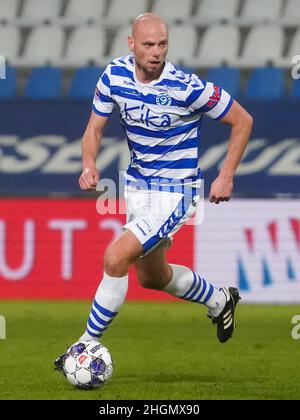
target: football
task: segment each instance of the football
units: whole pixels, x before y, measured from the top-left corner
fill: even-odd
[[[91,389],[96,388],[104,384],[111,378],[113,371],[113,365],[111,356],[109,351],[107,348],[97,341],[81,341],[73,344],[67,351],[64,356],[63,369],[65,376],[69,383],[78,388],[85,389]]]

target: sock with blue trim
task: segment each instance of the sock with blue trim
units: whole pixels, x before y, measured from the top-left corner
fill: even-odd
[[[163,290],[173,295],[182,299],[205,305],[209,310],[210,314],[216,317],[219,315],[225,306],[226,302],[225,294],[217,287],[212,285],[198,274],[186,267],[180,265],[170,264],[173,272],[171,281],[167,284]]]
[[[88,319],[86,332],[79,338],[79,341],[92,340],[98,340],[108,328],[110,324],[118,313],[119,310],[125,299],[128,287],[128,275],[120,278],[112,277],[104,272],[104,276],[97,290],[92,306],[90,314]]]

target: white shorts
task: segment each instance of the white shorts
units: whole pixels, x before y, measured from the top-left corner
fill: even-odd
[[[144,256],[152,251],[163,241],[170,242],[170,238],[180,229],[182,225],[194,215],[196,211],[197,204],[199,200],[199,191],[194,188],[190,188],[188,194],[185,189],[185,194],[178,192],[140,189],[130,186],[126,186],[124,193],[126,204],[126,209],[127,219],[123,229],[132,231],[142,245],[144,250]]]

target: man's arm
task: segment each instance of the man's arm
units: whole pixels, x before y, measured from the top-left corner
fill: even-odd
[[[96,189],[97,183],[99,179],[99,173],[96,167],[96,160],[99,149],[103,135],[104,130],[108,120],[108,117],[99,116],[99,115],[92,111],[88,124],[83,137],[82,144],[82,173],[79,179],[79,184],[82,190],[92,190]]]
[[[253,123],[253,119],[249,113],[236,101],[234,101],[228,113],[220,121],[224,123],[229,124],[232,126],[231,134],[228,147],[228,151],[219,174],[212,184],[209,198],[211,202],[218,204],[221,201],[228,201],[232,193],[234,175],[237,168],[242,157],[251,133]]]

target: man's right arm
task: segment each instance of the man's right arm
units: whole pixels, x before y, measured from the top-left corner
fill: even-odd
[[[99,173],[96,167],[96,161],[104,130],[108,120],[108,117],[101,116],[92,111],[90,118],[83,137],[82,144],[82,173],[79,179],[79,184],[82,190],[95,190],[99,179]]]

